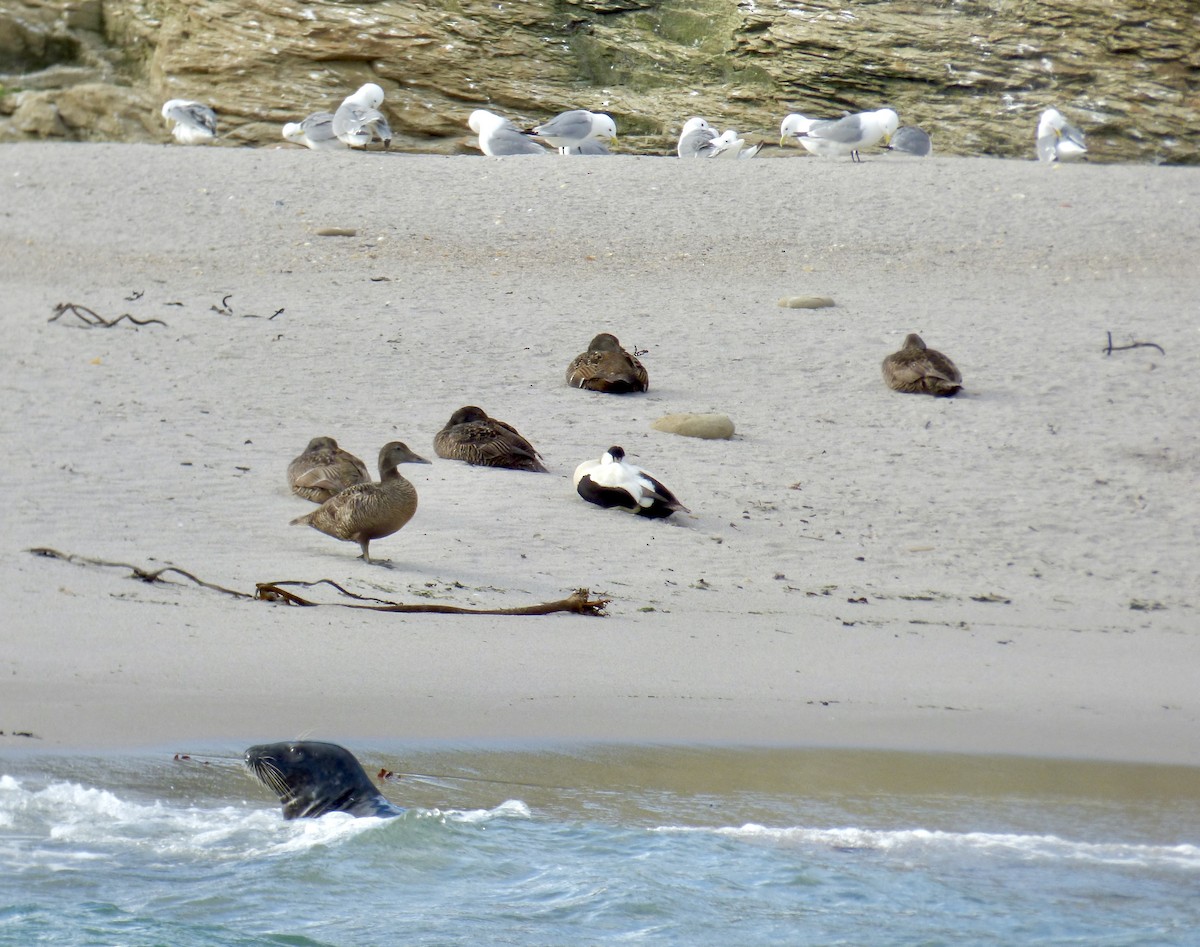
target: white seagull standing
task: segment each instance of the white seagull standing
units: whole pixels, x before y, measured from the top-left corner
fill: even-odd
[[[181,99],[171,99],[163,105],[161,111],[163,118],[172,124],[172,134],[180,144],[204,144],[212,142],[216,135],[217,125],[216,115],[213,109],[198,102]]]
[[[781,125],[781,147],[789,138],[796,140],[811,153],[824,156],[850,155],[853,161],[861,161],[859,150],[871,146],[883,139],[885,146],[900,125],[897,113],[888,107],[874,111],[855,113],[836,120],[813,120],[797,113],[786,116]]]
[[[486,110],[479,109],[472,112],[468,120],[468,127],[477,134],[480,150],[487,156],[496,157],[549,154],[548,150],[526,136],[509,120]]]
[[[288,123],[283,126],[282,137],[287,140],[307,147],[313,150],[343,150],[348,146],[334,134],[333,127],[334,114],[327,112],[314,112],[301,121]]]
[[[1036,141],[1036,148],[1038,159],[1043,162],[1068,161],[1079,159],[1087,153],[1084,136],[1081,130],[1067,122],[1065,118],[1057,109],[1049,108],[1042,113],[1037,130]]]
[[[689,512],[667,487],[644,470],[624,461],[625,453],[621,447],[613,446],[597,461],[586,461],[576,468],[573,479],[578,493],[583,499],[606,508],[616,507],[635,514],[651,518],[665,518],[677,511]]]
[[[335,112],[332,122],[332,130],[336,137],[352,148],[365,148],[374,140],[382,141],[385,149],[390,145],[392,134],[388,123],[379,108],[384,99],[383,89],[375,83],[367,83],[345,99]]]

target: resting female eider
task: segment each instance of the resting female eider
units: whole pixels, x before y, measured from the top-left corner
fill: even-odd
[[[370,563],[369,541],[396,533],[411,519],[417,507],[417,494],[412,484],[399,474],[397,466],[402,463],[430,463],[414,453],[403,442],[390,442],[381,449],[379,457],[380,482],[376,483],[362,483],[350,486],[326,500],[317,510],[291,521],[291,525],[307,525],[337,539],[358,542],[362,550],[361,557]]]
[[[645,392],[648,388],[648,373],[638,358],[623,349],[616,337],[608,333],[601,333],[593,338],[586,351],[577,356],[570,364],[566,373],[567,383],[574,387],[611,393]]]
[[[344,488],[360,483],[370,483],[370,474],[363,461],[340,447],[332,437],[318,437],[311,440],[303,453],[291,461],[287,470],[287,479],[292,492],[301,497],[321,504]]]
[[[893,390],[912,393],[926,393],[942,397],[954,396],[962,388],[962,376],[952,361],[942,353],[927,347],[919,335],[912,333],[905,338],[903,347],[883,360],[882,371],[885,382]]]
[[[583,499],[606,508],[617,507],[636,514],[652,518],[665,518],[677,511],[689,512],[666,486],[642,469],[624,461],[625,453],[621,447],[613,446],[597,461],[586,461],[575,468],[574,479],[577,491]]]
[[[439,457],[460,460],[473,465],[499,467],[538,472],[546,472],[538,453],[511,425],[488,416],[480,407],[464,406],[456,411],[434,439],[435,452]]]

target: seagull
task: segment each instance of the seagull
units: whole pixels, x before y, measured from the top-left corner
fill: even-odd
[[[1038,159],[1043,162],[1070,161],[1082,158],[1087,152],[1082,131],[1069,123],[1057,109],[1049,108],[1042,113],[1037,130],[1036,141],[1036,148]]]
[[[480,149],[486,156],[497,157],[536,154],[548,154],[547,149],[524,135],[511,121],[486,110],[479,109],[472,112],[468,120],[468,127],[477,134]]]
[[[525,131],[526,135],[536,137],[557,148],[564,148],[581,145],[587,141],[598,141],[613,147],[617,144],[616,126],[614,120],[607,114],[578,109],[561,113],[548,121]]]
[[[853,161],[861,161],[859,150],[871,146],[882,140],[887,145],[899,126],[898,114],[889,107],[873,111],[851,114],[839,119],[812,120],[798,113],[788,115],[781,125],[781,146],[790,138],[796,140],[811,153],[824,156],[850,155]]]
[[[739,137],[734,130],[726,130],[723,134],[712,140],[711,145],[715,152],[708,157],[742,159],[751,158],[758,154],[764,145],[761,141],[757,144],[749,147],[745,147],[745,140]]]
[[[313,150],[341,150],[348,146],[334,134],[333,127],[334,114],[327,112],[314,112],[301,121],[288,123],[283,126],[282,137],[287,140],[307,147]]]
[[[332,129],[337,138],[353,148],[365,148],[374,140],[382,140],[385,150],[390,144],[392,134],[387,121],[379,108],[385,97],[381,87],[374,83],[366,83],[345,99],[335,112],[332,122]]]
[[[603,141],[588,139],[577,145],[563,146],[558,149],[560,154],[571,156],[600,156],[612,154],[609,148]]]
[[[932,152],[932,143],[929,135],[920,128],[913,126],[902,126],[892,136],[891,141],[886,148],[890,151],[921,157],[929,156]]]
[[[195,101],[180,99],[171,99],[162,106],[161,113],[164,119],[173,124],[171,131],[174,137],[181,144],[208,144],[216,137],[217,123],[216,115],[212,108]]]
[[[681,157],[713,157],[715,153],[713,142],[719,137],[717,133],[706,120],[700,117],[692,117],[686,121],[681,131],[677,147],[677,154]]]
[[[677,511],[689,512],[667,487],[644,470],[625,461],[625,452],[620,446],[612,446],[596,461],[586,461],[578,466],[574,473],[574,481],[578,493],[583,499],[606,508],[616,507],[649,518],[665,518]]]

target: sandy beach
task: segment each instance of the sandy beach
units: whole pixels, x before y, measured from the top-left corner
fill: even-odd
[[[1200,765],[1200,355],[1200,169],[949,158],[706,162],[647,157],[502,159],[136,145],[0,145],[0,263],[5,465],[0,750],[245,744],[305,735],[334,740],[698,742],[1020,754]],[[435,463],[402,468],[421,498],[415,519],[371,548],[385,565],[358,561],[358,548],[288,522],[313,508],[286,487],[285,466],[316,435],[329,435],[372,465],[382,443],[399,438]],[[330,579],[363,596],[478,607],[511,607],[559,599],[581,586],[610,599],[606,617],[405,615],[240,600],[179,578],[148,585],[124,570],[33,556],[33,546],[152,570],[170,565],[244,593],[262,581]],[[655,522],[589,506],[574,493],[571,471],[614,444],[669,485],[692,512]],[[549,474],[482,469],[433,457],[432,438],[454,410],[469,403],[515,425],[543,454]],[[565,366],[601,330],[642,351],[651,386],[645,395],[605,396],[566,387]],[[959,364],[965,389],[953,400],[894,393],[881,382],[879,362],[914,330]],[[656,417],[686,411],[728,413],[738,429],[733,440],[700,441],[651,430]],[[91,328],[53,308],[66,302],[161,323]],[[832,309],[781,309],[780,296],[831,296]],[[332,603],[331,588],[301,593]]]

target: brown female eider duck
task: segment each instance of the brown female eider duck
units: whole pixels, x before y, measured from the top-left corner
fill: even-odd
[[[893,390],[911,393],[926,393],[945,398],[954,395],[962,388],[962,376],[954,364],[947,356],[933,349],[929,349],[918,334],[912,333],[905,338],[903,347],[883,360],[882,371],[885,382]]]
[[[397,467],[402,463],[430,463],[413,452],[403,442],[390,442],[381,449],[379,459],[380,482],[362,483],[347,487],[327,500],[314,511],[291,521],[291,525],[307,525],[337,539],[359,543],[362,550],[361,557],[370,563],[369,544],[371,540],[388,536],[398,531],[411,519],[417,507],[417,494],[412,484],[399,474]]]
[[[301,497],[317,503],[322,503],[343,489],[354,484],[370,482],[370,473],[362,460],[339,447],[332,437],[318,437],[311,440],[302,454],[291,461],[287,470],[287,479],[292,492]]]
[[[538,453],[526,439],[511,425],[488,416],[480,407],[464,406],[453,413],[446,425],[434,438],[435,452],[439,457],[460,460],[473,465],[500,467],[537,472],[546,472]]]
[[[648,388],[648,373],[637,357],[623,349],[615,335],[602,333],[593,338],[587,350],[571,361],[566,373],[566,380],[570,386],[608,393],[645,392]]]
[[[605,508],[617,507],[632,513],[651,518],[665,518],[677,511],[689,512],[667,487],[644,470],[624,460],[625,452],[620,446],[613,446],[597,461],[586,461],[575,468],[574,479],[577,491],[582,498]]]

